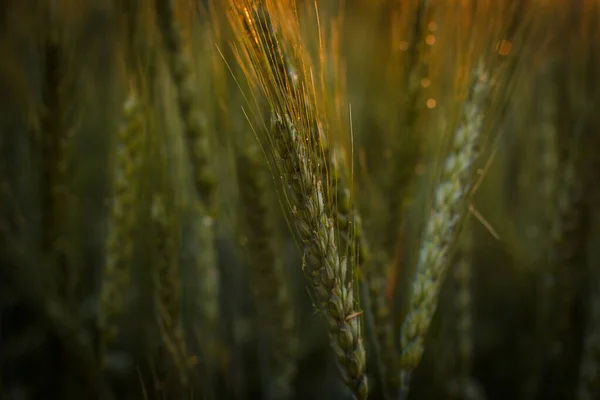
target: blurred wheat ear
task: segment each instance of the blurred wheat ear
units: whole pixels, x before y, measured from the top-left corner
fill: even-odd
[[[181,26],[175,19],[173,7],[171,0],[155,0],[158,27],[164,47],[168,70],[176,90],[177,107],[184,132],[184,152],[191,166],[195,192],[191,215],[196,221],[194,230],[198,241],[199,250],[196,256],[196,278],[200,280],[197,288],[200,293],[189,295],[194,297],[198,313],[198,324],[192,328],[202,356],[203,373],[208,376],[213,375],[217,356],[216,351],[219,328],[219,272],[214,248],[215,244],[214,219],[217,213],[216,200],[216,175],[212,163],[209,127],[201,109],[196,76]],[[205,390],[213,384],[213,378],[207,378]]]
[[[138,210],[140,205],[140,174],[144,159],[144,136],[143,109],[135,91],[132,91],[123,106],[123,123],[119,130],[118,140],[114,153],[115,166],[111,213],[109,224],[109,231],[106,244],[106,264],[103,271],[103,278],[101,282],[101,288],[98,326],[101,336],[101,356],[106,368],[111,369],[110,363],[112,348],[118,340],[128,301],[126,294],[131,287],[131,266],[135,258],[136,237],[139,218]]]
[[[273,213],[269,208],[266,195],[269,188],[266,178],[270,177],[263,155],[256,144],[238,150],[236,165],[240,198],[240,231],[243,236],[243,243],[248,264],[248,274],[257,312],[257,328],[261,334],[267,364],[265,381],[267,386],[265,397],[269,399],[288,399],[292,397],[297,358],[297,331],[289,284],[282,268],[281,256],[275,247],[279,242],[276,237],[276,232],[273,227]]]

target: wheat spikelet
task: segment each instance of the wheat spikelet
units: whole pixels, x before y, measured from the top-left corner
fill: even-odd
[[[472,166],[477,155],[476,148],[481,133],[483,121],[483,107],[486,100],[488,84],[483,65],[481,63],[474,74],[474,82],[469,96],[463,106],[461,120],[452,140],[452,146],[443,166],[440,179],[435,189],[433,203],[420,251],[416,273],[413,283],[408,313],[404,321],[401,332],[403,389],[407,391],[411,372],[419,365],[424,349],[424,339],[437,307],[437,298],[448,267],[449,253],[453,247],[457,232],[466,216],[467,209],[465,201],[472,185],[471,178]]]

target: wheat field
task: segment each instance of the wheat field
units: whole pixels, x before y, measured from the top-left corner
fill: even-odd
[[[0,16],[0,400],[48,399],[367,400],[600,400],[600,1],[588,0],[2,0]]]

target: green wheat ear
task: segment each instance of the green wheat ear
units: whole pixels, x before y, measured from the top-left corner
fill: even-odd
[[[131,274],[131,267],[135,254],[135,244],[134,239],[138,222],[139,190],[139,176],[143,155],[144,132],[143,127],[143,114],[136,93],[132,91],[126,101],[123,108],[124,121],[118,132],[118,140],[115,158],[116,166],[111,210],[108,225],[108,235],[106,245],[106,262],[103,272],[101,284],[99,319],[98,323],[101,336],[103,363],[107,362],[109,349],[117,341],[124,311],[125,303],[124,295],[129,287]]]
[[[258,151],[258,147],[254,145],[238,150],[237,165],[238,184],[240,200],[240,230],[243,236],[243,243],[248,262],[248,275],[258,315],[257,319],[258,329],[267,344],[265,357],[268,362],[269,380],[271,384],[267,391],[267,399],[289,399],[293,396],[292,385],[296,370],[297,342],[295,321],[289,285],[282,268],[282,261],[274,246],[277,242],[276,233],[272,225],[273,214],[270,210],[266,195],[269,189],[266,179],[269,175],[263,154]]]
[[[580,294],[584,287],[587,275],[589,231],[589,216],[592,211],[588,200],[595,182],[597,170],[594,164],[597,159],[598,131],[597,115],[593,105],[597,103],[597,67],[593,66],[597,52],[597,25],[594,21],[598,14],[598,4],[591,2],[586,5],[585,10],[577,7],[567,8],[569,17],[564,23],[569,33],[559,45],[558,51],[565,58],[559,65],[557,76],[559,92],[559,111],[557,121],[558,134],[559,174],[556,185],[550,244],[547,259],[550,268],[542,286],[543,295],[548,296],[550,306],[542,316],[548,323],[548,330],[543,340],[557,350],[551,354],[546,353],[546,363],[550,376],[561,377],[560,381],[554,380],[548,385],[562,396],[571,396],[576,377],[574,371],[578,364],[577,353],[580,339],[572,327],[573,309],[579,302]]]
[[[209,212],[214,212],[215,202],[215,177],[210,161],[211,157],[207,124],[200,111],[192,63],[184,47],[184,42],[181,31],[175,22],[171,5],[171,0],[155,0],[159,27],[165,47],[169,70],[177,91],[178,108],[182,119],[189,158],[192,165],[194,182],[198,195]]]
[[[557,120],[559,101],[555,65],[549,63],[542,72],[542,82],[540,91],[543,95],[539,104],[539,126],[536,130],[534,138],[539,149],[539,159],[536,166],[540,183],[539,190],[541,196],[540,201],[543,206],[541,220],[545,249],[549,249],[552,245],[552,235],[553,221],[556,210],[556,200],[558,193],[560,179],[559,156],[559,140],[557,128]],[[535,334],[540,338],[546,337],[548,333],[549,318],[551,318],[551,288],[542,281],[541,285],[542,291],[536,299],[537,303],[537,318],[535,328]],[[537,340],[539,347],[532,358],[533,362],[527,373],[524,385],[524,398],[533,398],[538,390],[543,371],[543,364],[541,355],[544,351],[546,340]],[[549,272],[542,269],[538,273],[542,275]]]
[[[198,324],[195,335],[204,357],[206,369],[204,373],[209,374],[214,366],[219,320],[219,274],[214,245],[215,234],[214,227],[216,208],[216,176],[211,163],[212,158],[207,121],[201,110],[192,63],[186,50],[183,35],[174,18],[171,0],[155,0],[155,8],[158,25],[166,53],[168,69],[176,89],[177,106],[183,126],[185,145],[185,153],[192,167],[192,175],[196,196],[199,200],[199,204],[194,204],[191,211],[194,216],[194,227],[198,248],[195,262],[198,274],[200,293],[195,294],[199,316]]]
[[[182,395],[181,391],[189,385],[188,367],[187,362],[189,356],[182,326],[181,315],[182,308],[181,299],[182,294],[179,261],[181,234],[181,221],[178,213],[172,202],[172,197],[168,202],[166,197],[158,193],[153,196],[151,208],[151,218],[153,229],[154,244],[153,249],[156,255],[156,261],[153,272],[154,304],[161,341],[161,345],[158,356],[160,365],[165,372],[166,378],[171,380],[172,389],[178,395]]]
[[[421,246],[407,315],[402,326],[400,337],[402,350],[402,371],[403,391],[407,391],[411,374],[419,364],[423,354],[425,337],[437,308],[437,299],[449,265],[449,253],[454,249],[457,233],[467,215],[466,200],[473,184],[472,175],[472,167],[478,155],[476,150],[483,126],[484,108],[488,91],[488,84],[483,65],[481,63],[474,73],[474,79],[469,96],[463,106],[461,119],[452,139],[452,146],[442,167],[441,176],[435,189],[432,207]]]

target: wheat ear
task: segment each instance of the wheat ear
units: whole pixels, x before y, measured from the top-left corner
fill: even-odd
[[[255,145],[241,151],[237,158],[238,183],[241,206],[241,232],[244,232],[244,243],[249,264],[248,275],[251,281],[252,292],[257,309],[259,330],[263,333],[269,344],[267,358],[269,365],[269,375],[274,383],[266,396],[271,399],[283,399],[292,397],[292,381],[295,375],[297,343],[294,322],[294,312],[291,301],[288,283],[285,278],[281,262],[273,246],[276,241],[274,230],[270,223],[271,215],[265,196],[267,189],[265,178],[266,174],[263,156]]]
[[[268,13],[257,2],[247,1],[242,4],[233,4],[236,13],[232,13],[232,22],[248,57],[246,66],[254,73],[249,79],[257,79],[273,110],[272,126],[269,132],[270,145],[275,154],[278,168],[285,180],[287,199],[295,227],[304,246],[309,283],[317,299],[328,328],[332,345],[344,380],[357,398],[366,399],[368,392],[366,369],[366,359],[361,330],[361,312],[358,308],[358,295],[355,276],[349,276],[347,260],[340,258],[340,251],[336,238],[336,222],[334,218],[332,196],[326,192],[331,181],[324,175],[321,160],[330,155],[322,151],[326,146],[324,133],[314,119],[315,111],[312,101],[314,94],[307,89],[312,87],[308,81],[298,86],[290,75],[284,60],[283,46],[275,33]],[[350,275],[355,271],[353,261],[350,265]]]
[[[366,399],[368,391],[367,380],[365,372],[366,358],[361,331],[361,313],[357,308],[357,301],[352,279],[347,283],[348,268],[346,259],[340,259],[335,238],[335,226],[332,218],[327,212],[326,199],[322,184],[310,160],[311,156],[303,138],[298,132],[288,116],[284,119],[275,116],[273,133],[279,145],[277,153],[281,159],[283,170],[289,181],[288,195],[296,228],[305,246],[305,256],[311,269],[308,273],[309,281],[319,301],[322,314],[326,321],[335,354],[345,380],[357,398]]]
[[[424,339],[437,307],[437,298],[449,265],[449,252],[453,250],[458,232],[467,214],[466,199],[472,185],[472,167],[477,155],[477,145],[482,131],[484,107],[488,91],[488,83],[483,66],[481,62],[474,74],[474,81],[467,99],[463,106],[461,119],[452,139],[452,147],[442,167],[441,177],[435,189],[432,206],[420,250],[415,277],[413,279],[412,290],[408,312],[401,329],[402,365],[402,381],[403,391],[407,391],[411,373],[419,364],[424,351]]]
[[[184,128],[187,154],[191,164],[195,189],[201,204],[194,206],[193,212],[196,216],[197,221],[194,228],[201,248],[196,255],[196,263],[200,284],[200,289],[198,304],[201,322],[201,327],[196,333],[206,359],[210,359],[214,351],[216,335],[218,328],[219,306],[219,275],[214,246],[214,226],[216,179],[210,161],[211,157],[207,123],[199,107],[192,64],[188,54],[185,50],[181,31],[175,22],[171,0],[155,0],[156,10],[159,28],[166,49],[169,71],[176,87],[178,107]]]
[[[118,337],[124,305],[124,293],[130,282],[131,266],[134,256],[134,235],[138,220],[137,212],[139,188],[139,175],[142,159],[143,131],[142,112],[136,93],[132,92],[127,99],[124,105],[124,121],[118,132],[119,140],[116,156],[116,172],[106,248],[106,260],[101,285],[99,317],[98,323],[102,338],[102,351],[107,352],[107,346],[112,345]],[[105,360],[108,355],[104,353]]]
[[[217,257],[214,243],[215,237],[215,220],[210,215],[202,202],[196,199],[193,203],[191,212],[194,217],[193,229],[195,241],[199,248],[194,255],[194,263],[198,278],[198,293],[195,293],[196,307],[199,313],[197,324],[194,329],[205,360],[206,375],[210,372],[210,368],[215,360],[216,354],[217,337],[219,324],[219,270],[217,266]]]
[[[178,107],[183,122],[189,157],[192,165],[194,181],[197,192],[209,212],[213,212],[215,191],[215,176],[210,164],[210,151],[207,122],[201,114],[197,99],[197,94],[195,90],[195,81],[189,56],[185,51],[181,31],[175,23],[171,0],[155,0],[158,23],[166,51],[169,70],[177,90]]]
[[[540,152],[540,157],[537,168],[537,175],[540,183],[539,190],[541,195],[540,202],[544,205],[541,223],[544,231],[549,233],[544,236],[546,248],[550,248],[552,244],[551,234],[556,205],[557,190],[559,189],[560,174],[559,163],[559,144],[557,128],[558,100],[558,90],[554,66],[547,64],[546,69],[542,72],[540,90],[542,94],[539,106],[539,126],[535,133]],[[542,275],[540,291],[537,298],[536,335],[543,338],[547,336],[552,311],[551,298],[551,286],[546,280],[550,278],[549,271],[542,270],[538,272]],[[543,356],[548,340],[536,340],[538,349],[531,359],[531,365],[524,383],[523,398],[527,399],[535,397],[543,372]]]
[[[544,277],[542,285],[542,294],[549,303],[541,317],[547,328],[545,340],[548,345],[556,345],[556,350],[553,354],[545,353],[548,358],[544,366],[549,375],[562,378],[552,380],[552,384],[557,384],[556,389],[565,395],[572,394],[576,377],[573,371],[578,362],[575,351],[579,339],[574,335],[571,322],[573,315],[573,307],[579,300],[579,294],[584,284],[588,236],[589,232],[588,217],[590,208],[586,201],[592,179],[592,173],[590,152],[593,147],[592,140],[595,129],[590,125],[589,116],[577,116],[572,110],[565,118],[565,125],[559,124],[563,144],[561,161],[554,202],[555,211],[552,221],[552,227],[548,254],[549,270]]]
[[[153,247],[156,252],[157,258],[153,275],[154,287],[154,304],[156,311],[158,326],[161,337],[161,350],[165,351],[164,357],[168,358],[173,368],[170,373],[177,373],[176,389],[185,388],[189,382],[187,366],[188,353],[181,320],[181,288],[179,262],[181,225],[176,212],[171,203],[167,203],[166,199],[159,193],[154,195],[151,207],[151,217],[155,242]]]

